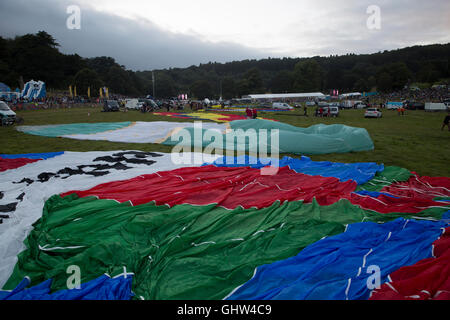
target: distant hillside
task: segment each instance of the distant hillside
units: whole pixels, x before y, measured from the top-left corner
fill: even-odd
[[[368,91],[374,88],[386,92],[402,88],[405,84],[416,82],[431,83],[450,78],[449,68],[450,62],[450,43],[424,46],[416,46],[390,51],[361,55],[349,54],[341,56],[302,58],[271,58],[259,60],[247,60],[224,63],[210,63],[184,68],[154,70],[156,95],[159,98],[172,97],[184,92],[193,97],[219,97],[230,98],[253,93],[274,93],[316,91],[328,92],[332,89],[337,89],[342,92],[357,91]],[[0,38],[0,80],[13,88],[20,86],[21,81],[27,81],[31,79],[45,81],[50,89],[65,89],[70,85],[77,85],[78,93],[84,95],[90,85],[92,94],[96,95],[100,86],[108,86],[111,92],[124,95],[137,96],[153,94],[152,71],[134,72],[120,65],[112,57],[83,58],[76,54],[68,55],[60,53],[59,46],[51,35],[43,31],[36,34],[29,34],[11,39]]]

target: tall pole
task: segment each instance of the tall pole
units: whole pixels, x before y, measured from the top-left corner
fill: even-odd
[[[153,91],[153,98],[156,99],[155,88],[155,80],[154,73],[152,70],[152,75]]]

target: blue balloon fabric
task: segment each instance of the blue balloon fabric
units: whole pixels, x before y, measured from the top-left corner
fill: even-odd
[[[361,191],[354,192],[356,193],[365,196],[369,196],[374,198],[378,198],[379,196],[384,195],[390,197],[399,199],[397,198],[400,198],[387,193],[371,191],[363,190]]]
[[[98,278],[81,285],[81,289],[62,290],[54,293],[50,293],[52,281],[51,279],[31,288],[26,289],[30,283],[30,278],[25,278],[13,291],[0,291],[0,300],[130,300],[133,295],[131,291],[131,288],[133,277],[129,275],[128,276],[122,275],[112,278],[107,275],[103,275]]]
[[[296,256],[257,268],[253,278],[230,294],[226,299],[233,300],[365,300],[370,297],[371,291],[374,287],[389,281],[389,274],[404,266],[411,265],[423,259],[432,257],[432,245],[441,235],[448,222],[444,221],[410,220],[400,218],[387,223],[381,224],[370,222],[364,222],[348,225],[346,232],[335,236],[323,239],[307,247]]]
[[[325,161],[312,161],[310,157],[303,156],[299,159],[289,157],[285,157],[280,160],[276,159],[261,159],[249,156],[232,157],[221,157],[211,164],[221,167],[240,167],[247,166],[259,169],[269,165],[283,167],[287,166],[298,173],[302,173],[310,175],[319,175],[325,177],[334,177],[339,179],[343,182],[350,180],[354,181],[359,185],[366,183],[375,177],[376,173],[384,171],[384,165],[371,162],[367,163],[340,163]]]
[[[10,155],[4,154],[0,154],[0,158],[7,159],[13,159],[24,158],[36,160],[44,160],[59,156],[64,154],[64,152],[51,152],[49,153],[40,153],[20,154]]]

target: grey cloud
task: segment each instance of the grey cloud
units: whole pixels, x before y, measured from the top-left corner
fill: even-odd
[[[371,53],[420,44],[445,43],[450,42],[450,2],[446,0],[425,1],[421,0],[353,0],[349,1],[321,0],[310,1],[317,7],[313,13],[317,20],[311,24],[305,23],[304,19],[308,12],[300,14],[298,22],[287,24],[281,33],[268,33],[263,36],[268,39],[285,37],[291,45],[275,47],[268,44],[265,48],[253,49],[241,44],[231,43],[214,43],[202,41],[200,35],[186,35],[169,32],[160,28],[150,21],[127,19],[82,7],[82,30],[67,30],[66,25],[68,0],[0,0],[0,36],[12,36],[44,30],[52,34],[60,43],[62,51],[66,53],[77,53],[85,57],[101,56],[105,55],[114,57],[119,63],[135,70],[147,70],[155,68],[182,67],[212,61],[223,62],[235,60],[269,57],[328,55],[352,53]],[[378,5],[381,10],[381,30],[367,30],[366,23],[368,16],[366,10],[369,5]]]
[[[44,30],[53,35],[61,45],[61,51],[65,53],[77,53],[83,57],[108,56],[115,58],[117,62],[135,70],[150,70],[156,68],[183,67],[211,61],[224,62],[252,58],[261,58],[269,56],[262,52],[238,44],[228,43],[216,43],[206,42],[193,36],[173,33],[161,29],[151,22],[142,20],[138,21],[95,11],[81,6],[81,30],[69,30],[66,26],[66,21],[69,16],[66,12],[67,5],[73,4],[67,1],[45,0],[19,0],[9,1],[1,0],[0,5],[0,36],[12,37],[28,33],[34,33],[40,30]]]
[[[343,54],[349,53],[364,54],[396,49],[408,46],[450,42],[450,21],[448,17],[450,13],[450,2],[446,0],[424,1],[415,0],[377,1],[371,0],[359,1],[339,1],[323,0],[319,2],[321,7],[326,8],[317,20],[317,26],[313,28],[304,24],[301,20],[297,23],[286,26],[284,33],[295,43],[300,43],[295,51],[283,51],[282,54],[288,54],[300,56]],[[366,25],[368,16],[366,9],[371,5],[378,5],[381,10],[381,30],[369,30]]]

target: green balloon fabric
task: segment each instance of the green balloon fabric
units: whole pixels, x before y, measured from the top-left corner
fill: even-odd
[[[357,187],[356,191],[376,191],[376,192],[380,191],[385,187],[390,185],[396,182],[403,182],[408,181],[413,174],[407,169],[395,166],[389,166],[384,168],[384,170],[376,173],[375,177],[366,183]]]
[[[58,137],[70,135],[81,134],[92,134],[115,130],[122,129],[130,126],[133,122],[118,122],[116,123],[112,122],[110,123],[79,123],[69,124],[55,125],[33,126],[23,126],[17,127],[17,130],[25,133],[34,135],[50,137]]]
[[[254,151],[258,152],[265,151],[269,152],[288,153],[308,155],[355,152],[374,150],[374,145],[366,129],[347,126],[338,124],[334,125],[328,125],[320,124],[312,126],[308,128],[302,128],[279,122],[257,119],[251,120],[238,120],[230,122],[230,128],[232,131],[224,134],[217,132],[208,131],[204,129],[184,128],[183,132],[178,132],[179,135],[173,135],[167,138],[162,144],[168,145],[207,147],[213,144],[215,148],[222,149],[240,151],[251,151],[250,146],[258,146]],[[278,144],[272,141],[271,134],[275,132],[274,130],[278,130],[279,138]],[[257,143],[251,143],[253,136]]]
[[[291,257],[296,255],[307,246],[323,238],[344,232],[348,224],[365,221],[386,222],[400,217],[407,218],[411,216],[438,220],[446,210],[441,208],[432,208],[417,214],[382,214],[352,205],[348,200],[342,200],[330,206],[320,206],[315,201],[309,205],[302,202],[275,202],[272,206],[262,209],[238,209],[230,210],[213,205],[205,206],[179,205],[172,207],[149,204],[134,206],[129,202],[121,203],[111,200],[100,200],[94,197],[79,198],[74,194],[62,198],[56,194],[46,202],[41,219],[36,222],[25,243],[27,249],[20,254],[14,271],[3,289],[14,289],[26,275],[31,279],[32,286],[53,278],[52,291],[67,289],[67,268],[75,265],[80,267],[82,284],[95,279],[105,273],[114,276],[122,273],[124,269],[134,274],[132,288],[136,299],[169,300],[196,300],[223,299],[238,286],[251,279],[256,267]]]

